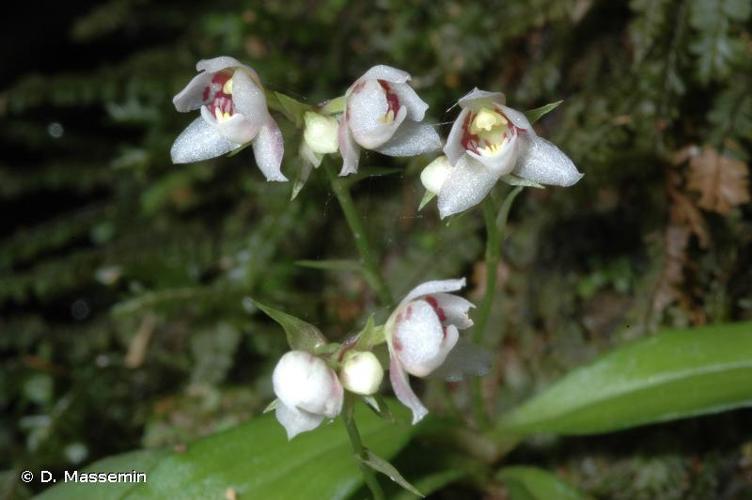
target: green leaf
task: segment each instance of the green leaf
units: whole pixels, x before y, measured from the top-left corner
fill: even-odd
[[[309,177],[314,165],[307,161],[302,161],[298,171],[292,187],[290,201],[294,200],[305,185]]]
[[[303,267],[315,269],[345,272],[362,272],[363,269],[360,263],[354,260],[342,259],[332,259],[328,260],[299,260],[294,263],[297,265]]]
[[[282,326],[286,334],[288,343],[292,350],[302,350],[314,353],[321,351],[327,344],[327,340],[318,328],[298,318],[266,305],[254,300],[255,305],[270,317]]]
[[[561,104],[564,100],[561,100],[524,112],[531,124],[537,122],[541,118],[553,110]]]
[[[466,476],[467,472],[461,469],[448,469],[426,475],[415,481],[415,486],[419,492],[423,492],[428,495]],[[408,491],[402,490],[397,495],[393,496],[393,500],[408,500],[422,496]]]
[[[286,95],[279,92],[274,92],[273,94],[279,105],[276,109],[281,112],[298,128],[302,127],[304,122],[304,115],[306,111],[310,111],[312,108],[311,106],[296,100]]]
[[[536,432],[546,432],[566,434],[588,434],[612,431],[650,423],[671,420],[752,405],[752,322],[708,326],[694,329],[669,330],[617,349],[590,365],[576,370],[515,410],[501,420],[495,432],[501,436],[509,433],[526,434]]]
[[[385,333],[383,325],[376,325],[372,314],[368,319],[366,324],[363,329],[357,335],[357,340],[353,349],[361,351],[370,351],[373,347],[382,343],[385,341]]]
[[[141,487],[144,483],[127,482],[107,483],[73,482],[63,483],[61,479],[56,486],[45,491],[36,498],[43,500],[70,499],[90,499],[113,500],[123,498]],[[81,470],[81,472],[111,473],[136,471],[146,473],[146,481],[150,481],[154,470],[169,453],[165,450],[138,450],[105,458],[95,462]]]
[[[690,44],[690,51],[697,59],[697,71],[700,82],[706,84],[714,80],[719,80],[731,75],[736,64],[742,62],[746,56],[746,50],[743,42],[732,35],[731,21],[742,22],[749,18],[750,12],[749,0],[721,0],[710,2],[703,0],[693,0],[689,3],[690,13],[690,25],[698,32]]]
[[[436,197],[436,194],[430,191],[426,191],[420,202],[419,206],[418,211],[420,211],[432,200]]]
[[[136,452],[109,458],[93,464],[86,469],[94,471],[147,471],[147,482],[138,484],[128,483],[112,484],[60,483],[40,497],[47,500],[62,499],[77,500],[119,498],[223,498],[230,487],[241,498],[272,500],[277,499],[344,499],[357,489],[362,480],[358,464],[352,453],[345,429],[337,422],[300,435],[291,441],[287,441],[284,430],[272,415],[256,417],[245,424],[190,444],[185,452]],[[360,405],[355,412],[363,441],[384,457],[393,457],[410,439],[411,428],[406,409],[400,408],[397,422],[387,422]]]
[[[325,102],[320,110],[321,113],[330,115],[335,114],[343,113],[345,108],[346,102],[346,96],[341,96]]]
[[[510,500],[547,500],[551,499],[564,500],[583,500],[584,496],[567,484],[563,482],[550,472],[535,467],[513,466],[501,469],[497,476],[506,484]]]
[[[364,459],[359,457],[363,463],[380,473],[387,475],[390,479],[398,484],[403,488],[417,496],[423,498],[423,494],[421,493],[402,476],[397,469],[388,462],[377,455],[369,449],[365,450],[367,457]]]

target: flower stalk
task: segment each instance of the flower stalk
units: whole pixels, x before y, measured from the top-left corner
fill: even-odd
[[[501,255],[501,244],[506,228],[509,214],[515,199],[522,190],[523,186],[517,186],[506,196],[497,214],[495,205],[491,197],[486,198],[483,203],[483,211],[486,233],[485,267],[486,277],[484,296],[476,316],[476,326],[473,331],[473,341],[477,344],[483,346],[491,310],[496,292],[498,266]],[[481,381],[478,377],[472,384],[472,397],[476,422],[482,427],[488,426],[488,418],[483,399]]]
[[[342,419],[347,431],[353,452],[358,459],[360,469],[365,482],[371,492],[372,496],[374,500],[383,500],[385,497],[382,489],[372,469],[367,466],[363,461],[368,458],[365,448],[363,446],[359,431],[353,417],[354,399],[349,394],[345,399],[345,407],[342,415]]]
[[[378,264],[370,245],[359,214],[351,197],[347,181],[338,178],[336,173],[331,166],[327,164],[325,169],[334,193],[344,214],[360,256],[364,274],[368,283],[378,296],[381,304],[391,309],[394,305],[392,294],[378,269]]]

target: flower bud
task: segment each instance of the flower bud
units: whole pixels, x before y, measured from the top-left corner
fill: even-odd
[[[373,395],[379,388],[383,378],[384,370],[375,355],[371,352],[351,351],[346,354],[340,373],[340,379],[344,388],[354,393],[364,395]]]
[[[335,118],[309,111],[304,114],[305,129],[304,127],[304,138],[305,142],[312,151],[319,154],[335,153],[338,149],[338,123]]]
[[[434,160],[425,167],[421,173],[420,178],[422,183],[427,190],[432,193],[437,194],[440,192],[441,188],[451,172],[451,165],[450,165],[447,157],[442,155]]]
[[[305,351],[291,351],[282,356],[273,372],[273,389],[279,401],[276,412],[277,419],[286,429],[290,439],[299,433],[310,430],[318,426],[324,418],[334,418],[341,412],[343,401],[343,388],[334,371],[321,359]]]

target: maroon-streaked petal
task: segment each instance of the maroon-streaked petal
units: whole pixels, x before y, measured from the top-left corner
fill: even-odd
[[[173,103],[177,111],[182,112],[186,112],[198,109],[205,103],[204,96],[205,89],[210,86],[213,75],[212,73],[202,72],[195,76],[173,99]]]
[[[464,123],[471,110],[463,109],[455,120],[453,124],[444,147],[444,152],[452,165],[456,164],[459,159],[464,155],[465,149],[462,145],[462,140],[464,132]]]
[[[384,144],[374,149],[383,154],[396,157],[406,157],[419,155],[438,150],[441,148],[441,139],[434,127],[428,124],[418,123],[411,121],[404,121],[391,138]]]
[[[395,322],[392,340],[394,352],[407,372],[412,375],[423,377],[435,370],[444,360],[447,353],[444,347],[445,330],[435,309],[426,300],[417,300],[408,303],[401,308],[402,318]]]
[[[509,121],[517,128],[525,130],[529,136],[533,137],[537,135],[525,114],[519,111],[502,104],[498,106],[498,107]]]
[[[353,138],[349,125],[349,121],[347,117],[348,113],[346,111],[341,117],[338,129],[338,141],[340,153],[343,160],[343,164],[339,175],[344,176],[357,173],[360,153],[360,148]]]
[[[445,322],[453,325],[459,329],[465,329],[472,326],[473,322],[469,317],[469,310],[476,306],[464,298],[456,295],[445,293],[438,293],[426,296],[427,301],[429,297],[433,297],[446,318]]]
[[[269,115],[266,121],[259,131],[253,142],[253,147],[254,155],[257,165],[268,181],[285,181],[289,180],[281,173],[281,165],[284,153],[284,145],[281,131],[272,117]]]
[[[390,358],[390,379],[395,395],[399,401],[411,410],[413,415],[412,424],[416,424],[427,415],[428,411],[413,391],[410,385],[407,373],[404,370],[400,362],[392,352]]]
[[[405,304],[426,295],[457,291],[463,288],[466,284],[466,278],[461,278],[459,279],[439,280],[429,281],[419,285],[412,289],[405,297],[400,304]]]
[[[398,97],[400,105],[407,107],[407,119],[412,120],[417,122],[422,121],[429,106],[427,103],[422,100],[411,86],[407,83],[401,84],[396,83],[391,85],[391,89]]]
[[[212,158],[228,153],[239,146],[233,143],[221,135],[216,127],[205,121],[202,117],[198,117],[179,135],[173,144],[171,150],[171,156],[172,162],[176,164],[189,163],[206,160]]]
[[[348,113],[348,120],[354,140],[361,146],[367,149],[375,149],[388,141],[394,134],[407,115],[407,109],[403,106],[398,109],[395,116],[388,123],[385,119],[389,106],[385,90],[377,80],[367,80],[350,94],[347,100],[346,112]]]

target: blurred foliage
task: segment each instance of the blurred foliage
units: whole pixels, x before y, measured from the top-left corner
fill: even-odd
[[[147,0],[109,0],[93,6],[86,2],[24,6],[5,18],[0,116],[0,192],[4,217],[0,229],[0,469],[45,468],[62,469],[142,446],[178,445],[257,415],[271,398],[270,369],[287,344],[279,328],[254,306],[251,296],[307,319],[334,341],[363,326],[369,313],[383,314],[360,274],[296,266],[298,260],[352,259],[356,252],[323,173],[318,171],[292,203],[289,184],[264,183],[247,150],[232,158],[179,167],[169,164],[169,145],[191,118],[174,112],[170,98],[192,77],[195,60],[227,53],[254,66],[269,88],[312,103],[340,95],[353,79],[375,63],[392,64],[412,72],[416,89],[431,105],[431,119],[445,128],[456,112],[443,113],[472,86],[504,91],[513,107],[527,110],[562,98],[565,102],[536,126],[560,146],[587,175],[574,189],[526,190],[513,209],[502,259],[490,346],[497,346],[497,372],[485,379],[488,399],[500,410],[508,408],[568,370],[621,341],[649,334],[659,325],[685,326],[752,318],[752,210],[749,204],[749,165],[752,140],[752,36],[749,0],[511,0],[468,3],[454,0],[356,0],[223,1],[213,5]],[[567,482],[584,492],[607,498],[696,498],[749,496],[752,456],[743,417],[684,424],[664,448],[650,449],[658,427],[609,440],[613,448],[584,448],[572,441],[528,445],[509,459],[561,469]],[[429,158],[401,162],[368,153],[362,164],[403,169],[404,174],[363,178],[353,191],[396,297],[424,279],[469,275],[477,298],[483,291],[483,231],[479,212],[468,213],[446,225],[439,222],[434,205],[416,212],[422,191],[416,174]],[[501,485],[473,481],[453,488],[472,488],[492,495]],[[24,495],[17,481],[2,479],[2,496]],[[45,36],[27,37],[29,20],[41,8],[47,13],[34,29]],[[434,409],[446,406],[444,391],[428,383]],[[300,166],[290,141],[284,171],[293,174]],[[467,402],[464,385],[450,387],[461,410]],[[712,435],[719,423],[726,425],[715,441]]]

